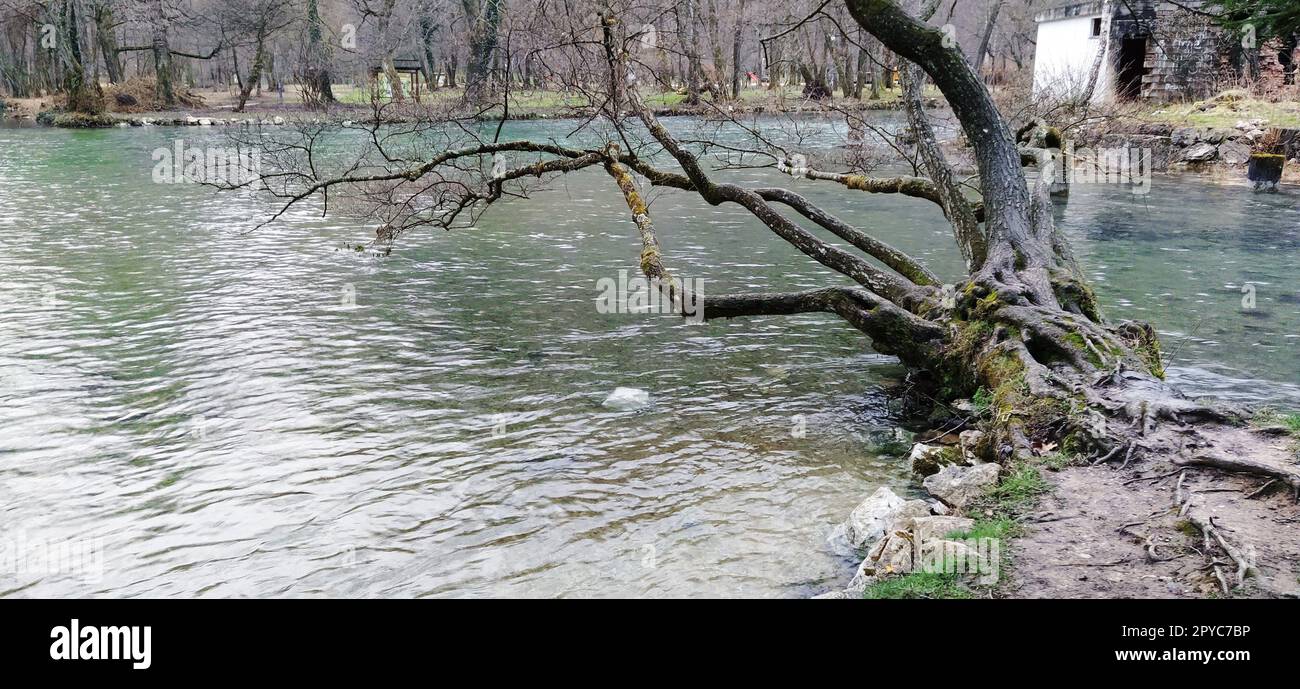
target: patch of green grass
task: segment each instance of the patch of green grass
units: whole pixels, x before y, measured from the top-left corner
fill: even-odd
[[[1013,518],[1033,507],[1040,496],[1050,491],[1051,486],[1042,476],[1037,467],[1027,463],[1021,463],[1011,467],[999,483],[988,491],[976,504],[987,516]]]
[[[1262,119],[1267,120],[1270,127],[1300,127],[1300,103],[1288,101],[1271,102],[1251,96],[1243,92],[1234,92],[1233,98],[1176,104],[1163,104],[1143,114],[1148,119],[1168,122],[1175,125],[1202,128],[1234,128],[1236,123],[1241,120]],[[1204,110],[1200,109],[1212,101],[1213,107]]]
[[[1266,408],[1261,410],[1256,413],[1252,420],[1256,426],[1281,426],[1286,428],[1294,435],[1300,436],[1300,413],[1290,412],[1280,412],[1276,410]]]
[[[1012,519],[1004,517],[978,520],[971,529],[964,531],[954,531],[946,534],[945,538],[952,540],[969,540],[992,539],[1005,540],[1019,534],[1022,530],[1020,524]]]
[[[972,404],[978,414],[982,416],[987,414],[993,400],[992,394],[987,388],[980,386],[975,392],[971,399]]]
[[[967,599],[973,597],[972,593],[961,585],[957,574],[914,572],[907,575],[885,579],[870,585],[863,594],[865,599]]]

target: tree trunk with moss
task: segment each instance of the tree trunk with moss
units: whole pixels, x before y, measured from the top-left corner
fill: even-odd
[[[59,53],[63,77],[63,89],[66,96],[66,109],[71,112],[86,114],[99,114],[103,111],[102,96],[98,86],[87,74],[80,38],[80,19],[77,13],[78,4],[72,0],[65,0],[61,5],[59,11]]]
[[[984,452],[991,459],[1031,453],[1035,444],[1054,442],[1071,451],[1102,457],[1121,447],[1125,453],[1162,421],[1225,420],[1222,413],[1192,403],[1164,383],[1159,341],[1147,323],[1106,321],[1063,236],[1054,228],[1045,178],[1029,188],[1021,165],[1026,152],[1018,148],[986,88],[956,45],[945,46],[942,32],[908,15],[888,0],[847,0],[851,16],[892,51],[921,67],[946,97],[976,154],[982,203],[977,209],[965,201],[940,153],[921,107],[919,73],[904,81],[910,122],[920,137],[920,155],[967,264],[969,276],[949,291],[914,282],[898,305],[924,324],[924,347],[910,339],[921,323],[906,333],[883,332],[874,337],[879,348],[899,354],[938,400],[969,396],[982,387],[993,396],[993,417]]]
[[[307,0],[307,23],[308,43],[306,57],[307,66],[303,74],[304,87],[308,103],[315,107],[326,107],[337,102],[332,91],[332,82],[329,67],[332,51],[323,36],[324,24],[319,12],[318,0]]]
[[[267,57],[265,48],[266,36],[263,29],[259,28],[255,41],[255,46],[253,59],[248,77],[243,80],[235,112],[244,112],[246,105],[252,94],[253,89],[259,86],[265,69],[267,65]]]

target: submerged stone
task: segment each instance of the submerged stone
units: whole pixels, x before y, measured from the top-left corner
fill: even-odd
[[[646,390],[624,387],[618,387],[606,397],[603,403],[604,406],[626,411],[641,408],[650,404],[651,400],[650,394]]]

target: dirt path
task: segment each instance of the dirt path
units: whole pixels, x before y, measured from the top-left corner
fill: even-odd
[[[1027,521],[1027,533],[1013,542],[1013,567],[1003,593],[1012,598],[1167,598],[1224,596],[1213,561],[1236,597],[1300,597],[1300,508],[1290,487],[1278,480],[1259,493],[1268,478],[1210,468],[1176,466],[1171,456],[1155,456],[1120,469],[1118,461],[1108,465],[1076,467],[1044,473],[1055,489]],[[1279,433],[1239,428],[1223,428],[1208,447],[1190,448],[1183,456],[1212,454],[1229,457],[1246,457],[1295,466],[1295,440]],[[1210,542],[1191,519],[1202,515],[1240,554],[1254,560],[1259,569],[1238,586],[1235,563],[1218,541]],[[1181,507],[1190,498],[1191,508]]]

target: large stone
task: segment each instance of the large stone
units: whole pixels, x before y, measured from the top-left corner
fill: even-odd
[[[1173,130],[1170,136],[1171,142],[1174,146],[1182,147],[1194,144],[1199,141],[1199,135],[1197,129],[1190,127],[1184,127]]]
[[[1165,123],[1144,123],[1138,126],[1137,130],[1138,134],[1169,137],[1173,130],[1172,125]]]
[[[1217,146],[1204,142],[1191,145],[1184,149],[1180,157],[1183,161],[1192,162],[1205,162],[1213,160],[1217,155]]]
[[[1141,166],[1149,167],[1149,171],[1158,172],[1166,171],[1170,163],[1177,155],[1168,137],[1145,135],[1133,135],[1128,137],[1126,145],[1130,149],[1130,165],[1136,165],[1139,161],[1137,157],[1141,156]]]
[[[912,529],[914,523],[917,519],[931,516],[931,506],[927,501],[919,499],[905,501],[906,502],[890,514],[884,531],[886,535],[901,531],[906,531]]]
[[[977,550],[959,541],[940,539],[920,542],[914,555],[913,569],[931,573],[966,574],[976,574],[990,569],[982,560]]]
[[[922,542],[945,539],[954,533],[970,531],[975,526],[975,521],[969,518],[950,516],[927,516],[913,520],[912,531],[914,538],[917,542]]]
[[[950,466],[946,467],[938,473],[925,479],[922,484],[931,494],[953,507],[961,508],[980,495],[989,487],[997,483],[1000,468],[998,464],[990,463],[970,467]]]
[[[1203,137],[1206,142],[1217,145],[1238,135],[1235,130],[1226,128],[1216,128],[1208,131]]]
[[[917,443],[912,447],[909,459],[912,471],[917,475],[924,477],[938,472],[942,467],[952,464],[962,463],[960,450],[952,447]]]
[[[1234,141],[1226,142],[1218,147],[1218,152],[1219,158],[1225,163],[1232,165],[1239,165],[1244,164],[1249,161],[1251,153],[1251,149],[1248,145]]]
[[[910,539],[901,535],[895,535],[882,539],[872,550],[859,566],[846,590],[850,594],[860,596],[870,584],[884,577],[910,573],[913,568],[913,547]]]
[[[864,500],[853,510],[840,530],[846,543],[850,548],[859,549],[875,542],[880,539],[895,513],[906,504],[905,500],[886,487],[880,487],[870,496]]]
[[[981,461],[978,456],[976,451],[984,438],[984,432],[976,429],[970,429],[961,432],[959,436],[959,442],[966,464],[975,464]]]

